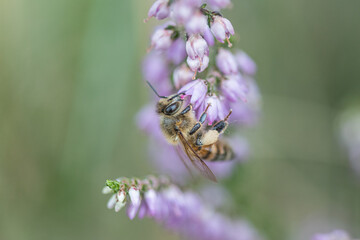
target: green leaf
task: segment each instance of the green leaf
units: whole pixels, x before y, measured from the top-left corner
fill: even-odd
[[[118,192],[120,190],[120,186],[119,182],[112,180],[106,180],[106,185],[114,191],[114,193]]]

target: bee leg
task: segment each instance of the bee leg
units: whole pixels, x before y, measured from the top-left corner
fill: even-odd
[[[214,144],[218,140],[220,133],[218,131],[214,130],[209,130],[204,133],[205,134],[200,134],[197,136],[196,143],[197,146],[208,145]]]
[[[222,133],[225,131],[228,125],[228,122],[227,121],[232,112],[231,108],[230,111],[226,117],[222,120],[216,123],[212,126],[211,130],[215,130],[221,134]]]
[[[190,130],[189,135],[193,135],[195,133],[200,129],[202,125],[205,121],[207,116],[207,111],[210,106],[210,105],[209,103],[205,110],[201,115],[198,122],[194,125],[194,127]]]
[[[182,115],[183,115],[187,113],[192,110],[192,104],[189,104],[189,105],[184,108],[184,110],[179,114]]]

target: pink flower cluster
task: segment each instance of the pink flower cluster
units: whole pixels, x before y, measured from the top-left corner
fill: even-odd
[[[230,21],[217,11],[232,5],[230,0],[208,0],[207,5],[201,0],[157,0],[150,9],[146,21],[153,17],[160,20],[169,19],[166,23],[156,28],[151,38],[150,52],[143,62],[143,72],[145,80],[149,81],[162,95],[170,94],[176,92],[185,92],[190,98],[195,110],[198,115],[204,110],[207,104],[211,104],[208,113],[208,123],[211,124],[215,121],[223,119],[231,108],[234,114],[229,121],[241,124],[251,124],[255,121],[259,111],[260,94],[253,78],[256,72],[256,63],[244,52],[239,50],[231,51],[232,42],[231,37],[236,33]]]
[[[123,178],[115,181],[111,180],[107,180],[107,185],[103,190],[104,194],[112,193],[113,194],[108,203],[108,208],[113,209],[117,212],[122,208],[127,205],[127,214],[130,219],[147,217],[151,218],[160,223],[169,229],[182,235],[187,239],[212,240],[262,240],[263,238],[249,222],[243,219],[232,219],[222,214],[216,210],[216,204],[224,204],[222,196],[223,191],[211,191],[209,198],[204,199],[199,195],[191,191],[183,191],[173,184],[166,178],[151,176],[142,180],[134,178]],[[211,199],[217,199],[217,202],[212,202]]]
[[[151,37],[150,50],[143,63],[143,73],[145,80],[150,82],[161,95],[168,95],[178,92],[185,92],[186,100],[192,104],[197,117],[202,113],[208,104],[210,104],[207,114],[207,124],[211,125],[215,122],[222,119],[232,110],[232,114],[229,120],[231,125],[244,126],[250,126],[256,124],[260,109],[260,94],[254,78],[257,68],[255,62],[244,52],[240,50],[232,50],[234,29],[230,21],[221,15],[218,11],[231,6],[231,0],[157,0],[150,8],[146,21],[152,18],[170,20],[155,28]],[[154,108],[157,99],[155,97],[152,102],[141,110],[137,116],[138,127],[147,133],[155,140],[149,151],[162,173],[170,174],[178,180],[186,179],[187,172],[172,146],[167,145],[159,127],[159,121]],[[243,160],[247,158],[249,151],[248,145],[245,139],[237,136],[230,139],[238,160]],[[220,178],[229,174],[233,168],[234,162],[220,163],[209,163],[209,166],[215,173]],[[176,160],[168,162],[169,156]],[[162,149],[157,151],[151,151],[151,149]]]

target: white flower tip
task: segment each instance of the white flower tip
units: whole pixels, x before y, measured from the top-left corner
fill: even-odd
[[[102,193],[104,194],[108,194],[114,191],[110,188],[111,187],[106,186],[102,189]]]
[[[125,205],[125,203],[123,202],[117,201],[115,205],[115,212],[119,212]]]
[[[140,205],[140,200],[141,202],[140,195],[140,191],[138,189],[132,188],[129,191],[129,193],[130,199],[133,204],[137,206]]]
[[[117,195],[117,199],[119,202],[123,202],[125,200],[126,196],[125,192],[124,191],[120,191]]]

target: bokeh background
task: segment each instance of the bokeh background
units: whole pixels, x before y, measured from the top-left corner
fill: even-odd
[[[146,137],[136,127],[134,116],[151,94],[141,78],[141,58],[145,55],[150,33],[156,22],[152,20],[147,24],[142,23],[152,2],[148,0],[118,1],[114,0],[0,0],[0,240],[55,239],[179,239],[179,237],[166,231],[148,219],[129,221],[124,212],[118,214],[106,209],[107,197],[100,193],[106,179],[121,176],[144,176],[155,171],[147,159]],[[354,236],[360,237],[360,180],[351,167],[336,135],[336,120],[339,113],[360,99],[360,0],[336,0],[235,0],[233,10],[225,12],[241,38],[238,46],[248,52],[257,62],[259,71],[257,78],[263,97],[263,114],[258,126],[244,132],[251,144],[252,154],[248,163],[237,168],[234,176],[224,182],[238,204],[233,213],[246,217],[270,240],[308,239],[311,234],[342,227]]]

